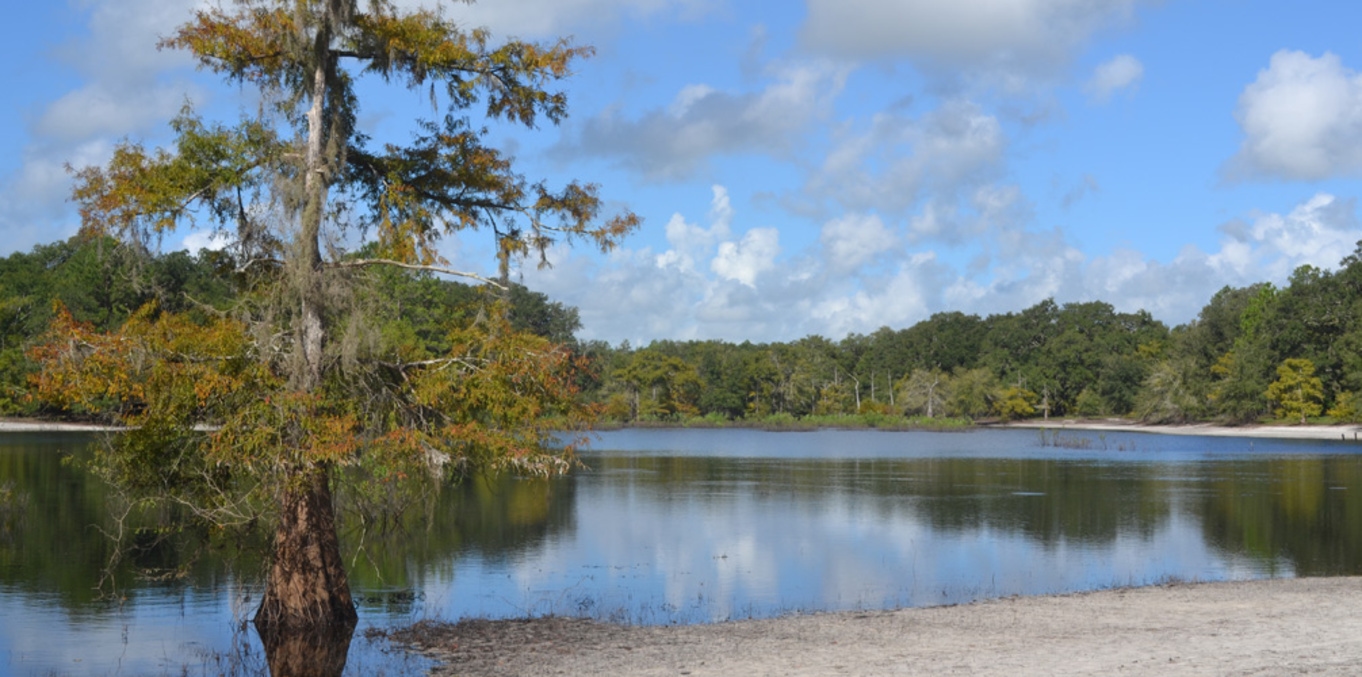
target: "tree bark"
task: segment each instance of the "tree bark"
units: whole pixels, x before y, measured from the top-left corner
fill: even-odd
[[[272,566],[255,624],[263,637],[329,632],[337,628],[352,630],[358,620],[339,548],[328,470],[326,465],[304,463],[294,468],[281,491],[280,520],[275,538]],[[331,168],[325,151],[327,143],[325,105],[334,77],[334,55],[330,53],[332,13],[337,9],[331,5],[320,22],[313,44],[312,80],[310,84],[303,191],[296,255],[299,272],[300,315],[295,329],[301,356],[300,372],[294,372],[292,386],[305,393],[317,389],[323,381],[326,330],[323,317],[320,240],[321,225],[325,215]],[[299,22],[306,23],[307,4],[298,4]]]
[[[341,556],[327,468],[320,466],[309,466],[298,471],[282,493],[280,519],[273,546],[273,560],[264,596],[254,621],[263,638],[278,633],[316,632],[320,629],[354,627],[357,617]]]

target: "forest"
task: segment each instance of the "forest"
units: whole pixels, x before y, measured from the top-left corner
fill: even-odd
[[[509,295],[511,325],[570,347],[578,356],[578,396],[595,405],[605,424],[813,426],[954,427],[977,421],[1049,417],[1125,417],[1152,423],[1207,421],[1240,424],[1269,420],[1324,423],[1362,421],[1362,242],[1335,272],[1303,265],[1281,289],[1267,282],[1217,291],[1190,323],[1170,328],[1146,312],[1122,313],[1102,301],[1058,304],[1048,299],[1020,311],[982,317],[956,312],[938,313],[914,325],[833,339],[815,335],[784,343],[656,340],[645,346],[577,340],[578,311],[518,285],[501,295],[420,272],[381,269],[370,274],[384,302],[373,307],[385,341],[415,356],[441,353],[449,323],[476,323],[500,296]],[[141,254],[111,239],[86,235],[0,258],[0,413],[12,416],[80,416],[48,409],[27,395],[35,365],[30,349],[48,331],[58,307],[100,332],[113,330],[150,302],[170,312],[208,312],[229,307],[247,283],[229,254],[211,251]]]

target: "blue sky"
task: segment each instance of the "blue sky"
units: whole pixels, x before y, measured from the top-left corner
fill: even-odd
[[[1143,308],[1172,325],[1190,320],[1219,287],[1284,280],[1300,264],[1334,268],[1362,237],[1356,202],[1362,170],[1362,4],[1321,0],[809,0],[777,3],[728,0],[487,0],[476,5],[446,4],[445,13],[463,24],[535,41],[567,34],[598,49],[567,84],[573,113],[563,125],[528,131],[493,127],[491,139],[516,155],[527,176],[601,183],[603,195],[645,218],[642,230],[609,256],[565,248],[554,252],[552,268],[519,271],[525,284],[581,309],[584,337],[638,343],[658,338],[768,341],[906,327],[939,311],[1013,312],[1050,297],[1062,302],[1104,300],[1127,312]],[[232,117],[250,97],[194,70],[186,56],[153,47],[200,3],[193,0],[74,0],[23,4],[0,31],[8,105],[0,111],[0,249],[5,253],[68,237],[77,227],[64,166],[103,162],[119,138],[166,142],[166,122],[187,99],[211,116]],[[430,110],[423,97],[373,87],[360,121],[376,138],[404,138],[407,120]],[[475,232],[446,238],[443,250],[456,268],[491,268],[488,242]],[[166,239],[165,248],[204,245],[209,235],[185,230]]]

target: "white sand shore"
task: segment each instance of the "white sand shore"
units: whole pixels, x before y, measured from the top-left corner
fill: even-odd
[[[562,618],[525,621],[472,621],[453,626],[419,625],[398,639],[444,663],[433,674],[466,677],[501,675],[1009,675],[1356,675],[1362,672],[1362,578],[1318,578],[1165,586],[1060,596],[1001,599],[962,606],[814,615],[681,627],[629,627]]]
[[[120,428],[114,426],[38,420],[34,419],[0,419],[0,433],[7,432],[101,432],[118,430]]]
[[[1163,425],[1148,425],[1117,419],[1055,419],[1045,420],[1027,420],[1002,424],[998,427],[1057,430],[1078,430],[1100,432],[1131,432],[1178,435],[1259,438],[1336,440],[1362,441],[1362,425],[1348,424],[1326,426],[1316,425],[1258,425],[1228,426],[1209,424]],[[23,419],[0,419],[0,432],[102,432],[119,430],[115,426]]]
[[[1116,419],[1097,420],[1089,419],[1055,419],[1045,420],[1030,420],[1007,423],[1005,427],[1057,430],[1080,430],[1100,432],[1132,432],[1179,435],[1276,439],[1362,440],[1362,425],[1348,424],[1324,426],[1320,425],[1258,425],[1228,426],[1208,424],[1166,425],[1148,425]]]

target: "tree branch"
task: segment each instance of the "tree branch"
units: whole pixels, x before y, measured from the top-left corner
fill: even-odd
[[[460,271],[440,266],[413,264],[387,259],[356,259],[351,260],[329,263],[327,267],[338,268],[349,268],[385,265],[414,270],[446,274],[476,280],[504,291],[508,288],[496,281],[472,272]]]

